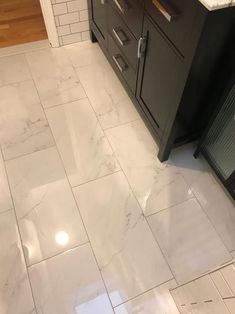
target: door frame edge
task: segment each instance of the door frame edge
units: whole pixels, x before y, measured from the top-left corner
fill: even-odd
[[[53,12],[52,5],[50,0],[39,0],[40,2],[41,7],[44,20],[48,37],[48,39],[52,47],[59,47],[59,40]]]

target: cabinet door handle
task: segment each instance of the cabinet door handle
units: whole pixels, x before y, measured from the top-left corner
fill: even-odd
[[[139,59],[144,56],[146,48],[146,43],[147,39],[144,35],[144,37],[141,37],[138,42],[137,55],[138,59]]]
[[[126,34],[120,27],[115,27],[117,28],[113,28],[113,33],[120,44],[120,45],[125,46],[129,41],[129,39]]]
[[[172,10],[173,9],[168,6],[170,5],[164,4],[164,5],[158,0],[152,0],[153,5],[157,8],[160,13],[166,18],[168,22],[170,22],[175,18],[177,14]]]
[[[101,4],[104,5],[106,2],[106,0],[101,0]]]
[[[122,14],[126,14],[125,13],[128,9],[129,8],[126,2],[124,1],[126,0],[114,0],[115,3],[118,8],[121,12]]]
[[[120,71],[121,72],[123,72],[127,70],[128,69],[128,65],[125,62],[123,58],[120,54],[117,54],[112,57],[115,63]]]

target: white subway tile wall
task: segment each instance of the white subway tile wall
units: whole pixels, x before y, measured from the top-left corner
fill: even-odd
[[[55,19],[55,23],[57,28],[57,32],[59,37],[59,43],[61,46],[81,41],[89,40],[89,26],[88,7],[87,0],[75,0],[71,1],[61,0],[51,0],[52,5]]]

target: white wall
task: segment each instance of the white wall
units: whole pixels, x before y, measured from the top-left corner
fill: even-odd
[[[87,0],[51,0],[53,11],[55,17],[55,21],[59,38],[59,43],[61,46],[80,41],[87,40],[89,37],[88,9]]]

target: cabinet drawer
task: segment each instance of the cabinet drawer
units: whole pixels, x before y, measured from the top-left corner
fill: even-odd
[[[198,0],[146,0],[145,5],[146,10],[152,18],[158,25],[180,52],[185,56],[187,52],[188,45],[190,41],[190,36],[193,30],[193,25],[195,25],[195,21],[199,5],[200,5]]]
[[[143,0],[110,0],[111,5],[117,10],[124,20],[133,34],[137,39],[139,38],[141,34],[142,20],[141,16],[143,16]]]
[[[117,12],[110,6],[109,5],[108,12],[108,26],[110,35],[111,35],[118,46],[120,48],[127,58],[129,62],[136,71],[137,69],[137,62],[138,64],[137,52],[138,42],[126,26],[125,24]]]
[[[136,85],[136,73],[130,64],[125,56],[118,47],[111,36],[109,34],[108,39],[108,49],[110,56],[112,59],[115,66],[120,72],[123,77],[133,93],[135,93]]]

